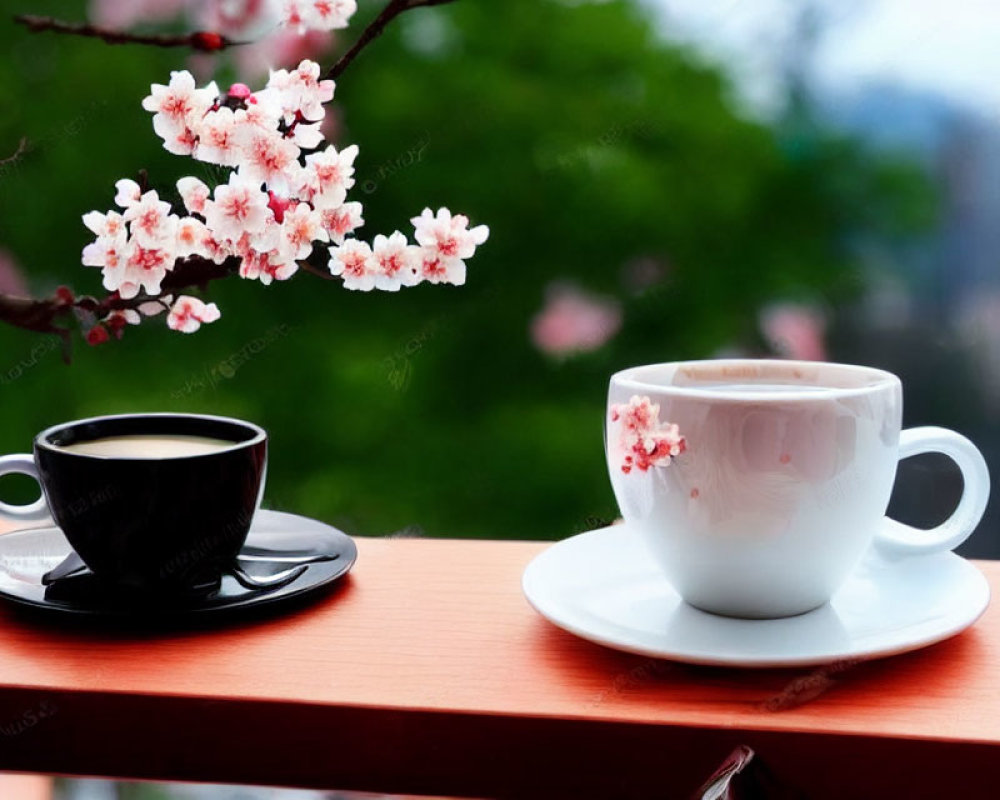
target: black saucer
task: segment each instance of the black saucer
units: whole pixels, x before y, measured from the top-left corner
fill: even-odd
[[[120,618],[151,615],[174,616],[217,614],[267,607],[305,595],[330,584],[348,572],[356,560],[357,550],[352,539],[340,531],[315,520],[287,513],[260,510],[256,515],[243,552],[242,570],[257,578],[266,579],[278,571],[296,568],[295,577],[272,588],[261,588],[249,585],[235,575],[225,575],[216,589],[206,593],[170,598],[146,598],[107,587],[88,572],[61,579],[45,586],[42,577],[65,560],[72,550],[58,527],[33,528],[0,535],[0,597],[38,610],[79,616]]]

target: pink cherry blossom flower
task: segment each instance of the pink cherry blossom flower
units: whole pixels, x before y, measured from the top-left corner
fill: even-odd
[[[559,357],[596,350],[614,336],[621,327],[622,319],[620,304],[615,300],[585,293],[574,286],[555,284],[549,287],[545,305],[531,322],[531,336],[534,343],[539,349],[550,355]]]
[[[307,12],[307,16],[310,28],[320,30],[342,29],[348,27],[350,18],[357,10],[356,0],[313,0],[305,4],[311,9]]]
[[[292,262],[308,257],[312,250],[314,241],[329,241],[329,237],[321,222],[320,214],[314,210],[308,203],[298,203],[283,213],[283,221],[280,227],[281,235],[279,250]]]
[[[254,128],[242,128],[240,138],[240,143],[242,155],[238,169],[239,175],[247,181],[258,184],[265,183],[274,191],[287,191],[290,183],[290,177],[298,166],[299,147],[283,137],[278,133]]]
[[[177,154],[190,155],[198,141],[197,130],[205,113],[213,104],[218,94],[218,88],[214,82],[201,89],[196,88],[193,76],[186,70],[172,72],[169,85],[152,84],[151,94],[142,101],[143,108],[154,113],[153,122],[154,131],[162,138],[166,149]]]
[[[286,124],[292,124],[298,117],[311,122],[322,121],[325,115],[324,104],[332,100],[336,84],[331,80],[319,80],[320,70],[318,63],[304,59],[294,71],[278,70],[271,72],[266,88],[257,94],[260,100],[279,109]]]
[[[116,270],[122,266],[128,234],[123,216],[111,210],[106,214],[94,211],[84,214],[83,220],[86,226],[97,235],[95,241],[84,247],[82,254],[82,263],[86,266],[100,267],[110,270]]]
[[[329,30],[347,28],[350,18],[357,10],[356,0],[283,0],[282,20],[284,24],[296,29],[301,33],[311,30]]]
[[[668,466],[673,458],[685,452],[687,445],[676,424],[659,422],[659,404],[652,404],[649,397],[632,396],[628,404],[612,404],[610,411],[610,422],[619,424],[618,446],[624,455],[620,467],[626,475],[635,468],[644,473],[654,466]]]
[[[423,280],[433,284],[448,283],[455,285],[464,285],[466,278],[466,264],[459,258],[443,256],[437,248],[424,246],[417,249],[416,254],[416,275],[419,280]]]
[[[134,238],[130,238],[125,248],[123,268],[112,272],[106,269],[104,286],[110,290],[117,290],[124,299],[135,297],[141,288],[149,295],[160,294],[160,284],[167,272],[173,269],[175,260],[174,247],[146,247]]]
[[[309,123],[297,122],[284,137],[289,140],[298,147],[311,150],[319,146],[325,138],[321,128],[322,123],[318,122],[314,123]]]
[[[362,206],[360,202],[350,201],[338,207],[325,208],[320,211],[321,223],[328,234],[330,241],[338,245],[343,244],[346,236],[365,224],[362,215]]]
[[[375,287],[382,290],[397,291],[403,286],[411,286],[418,282],[419,278],[415,267],[416,248],[409,245],[404,234],[398,231],[387,237],[380,234],[375,236],[373,243],[373,257],[377,266],[375,281]]]
[[[174,238],[177,217],[170,214],[171,208],[169,203],[160,200],[158,194],[154,189],[143,194],[139,202],[128,207],[123,214],[124,219],[130,222],[130,234],[137,242],[147,248],[157,248]]]
[[[232,174],[228,184],[216,186],[214,193],[214,199],[206,202],[204,208],[206,224],[216,238],[237,241],[243,233],[258,233],[263,231],[270,215],[268,207],[268,196],[259,188],[259,184],[245,180],[240,174]]]
[[[193,217],[180,218],[175,226],[176,236],[175,252],[177,258],[185,258],[192,255],[203,255],[207,250],[206,241],[212,237],[205,223]]]
[[[209,187],[197,178],[189,176],[177,180],[177,188],[186,209],[189,213],[204,214],[205,203],[209,198],[211,193]]]
[[[272,248],[272,250],[249,250],[242,257],[239,272],[240,277],[252,280],[258,280],[264,285],[269,285],[275,280],[282,281],[291,278],[298,270],[298,265],[294,260],[290,260],[279,251]]]
[[[420,217],[411,218],[415,231],[415,240],[424,247],[435,248],[440,255],[446,258],[468,259],[474,255],[476,246],[483,244],[488,239],[489,229],[484,224],[468,230],[468,218],[463,215],[452,215],[448,208],[440,208],[435,216],[429,208],[425,208]]]
[[[105,214],[97,211],[92,211],[82,216],[86,227],[99,237],[114,237],[126,233],[125,221],[122,215],[114,211],[110,211]]]
[[[275,0],[187,0],[187,5],[194,14],[197,26],[202,30],[216,31],[238,41],[255,41],[267,36],[281,22],[280,11],[280,3]]]
[[[124,234],[117,238],[108,237],[99,237],[93,242],[84,247],[81,256],[81,261],[84,266],[98,267],[109,270],[115,270],[119,268],[125,251],[126,239]]]
[[[127,208],[139,202],[141,195],[141,189],[137,182],[129,179],[121,179],[115,183],[116,191],[114,202],[120,207]]]
[[[370,247],[367,243],[354,239],[349,239],[338,247],[330,248],[329,268],[332,275],[342,276],[344,287],[351,290],[371,291],[375,287],[376,277],[378,270],[378,265],[374,258]]]
[[[266,254],[266,259],[261,260],[259,281],[264,285],[270,285],[272,280],[283,281],[292,277],[298,270],[298,265],[295,261],[284,258],[279,251],[271,251]]]
[[[213,322],[220,318],[221,314],[215,303],[206,304],[196,297],[180,295],[171,308],[167,320],[168,328],[186,333],[191,333],[197,331],[201,325]]]
[[[298,176],[299,190],[315,207],[323,209],[342,205],[350,188],[355,184],[353,163],[359,153],[357,145],[348,146],[339,152],[333,145],[320,152],[311,154],[305,157],[306,166]]]
[[[273,103],[267,101],[267,96],[260,92],[251,95],[246,101],[246,107],[237,109],[234,113],[234,120],[237,127],[237,133],[238,141],[244,139],[255,129],[275,133],[281,119],[280,108]]]
[[[192,154],[198,160],[225,166],[234,166],[239,163],[241,152],[237,145],[237,125],[234,110],[224,106],[205,114],[200,126],[198,142]]]
[[[308,16],[307,4],[307,0],[282,0],[282,13],[281,20],[283,24],[295,29],[300,33],[304,33],[309,27],[307,20]]]

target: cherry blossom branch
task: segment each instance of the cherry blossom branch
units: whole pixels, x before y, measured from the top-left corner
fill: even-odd
[[[351,183],[357,146],[313,152],[312,135],[334,90],[331,78],[320,79],[320,65],[304,60],[295,73],[273,72],[265,91],[281,97],[281,80],[298,83],[293,123],[264,111],[249,123],[270,159],[245,161],[211,197],[208,186],[188,176],[177,183],[190,216],[180,220],[154,192],[147,192],[148,177],[143,169],[137,182],[125,179],[117,183],[116,204],[126,209],[124,220],[119,212],[89,212],[83,221],[98,237],[84,250],[83,264],[103,267],[107,294],[102,298],[75,295],[68,287],[60,287],[51,298],[36,299],[0,294],[0,323],[62,337],[64,360],[69,360],[72,328],[81,328],[90,344],[99,344],[114,335],[121,339],[122,327],[169,308],[168,326],[188,333],[219,317],[218,308],[182,293],[235,274],[266,283],[289,278],[298,269],[356,290],[389,289],[421,282],[464,284],[466,260],[489,235],[486,225],[468,229],[468,219],[442,208],[436,216],[428,209],[412,220],[418,244],[410,244],[401,232],[376,237],[374,246],[346,236],[362,223],[360,202],[342,202]],[[142,107],[155,112],[154,127],[171,152],[190,155],[207,130],[193,130],[188,115],[189,105],[205,104],[206,114],[195,114],[196,126],[224,125],[226,111],[247,111],[248,87],[236,83],[221,101],[215,88],[196,89],[189,72],[172,73],[170,86],[154,84]],[[30,29],[95,37],[112,44],[129,43],[214,50],[236,43],[215,34],[196,33],[183,36],[136,35],[23,14],[15,19]],[[446,4],[453,0],[391,0],[329,71],[329,77],[339,76],[394,18],[413,8]],[[239,200],[251,212],[272,215],[271,231],[281,237],[278,250],[262,229],[232,232],[223,200]],[[308,176],[289,199],[268,189],[276,164],[292,150],[295,162]],[[332,241],[329,265],[319,265],[287,253],[311,249],[311,241]],[[168,229],[173,243],[174,223],[185,228],[176,234],[190,255],[172,259],[174,243],[164,247],[159,236]],[[110,268],[122,265],[122,251],[127,249],[127,268],[139,271],[127,279]],[[232,164],[223,150],[202,159],[219,165]],[[30,146],[23,139],[15,153],[0,164],[15,162]],[[213,261],[221,252],[230,255],[220,264]],[[305,148],[305,165],[298,159]]]
[[[0,322],[29,331],[59,335],[63,340],[64,361],[69,361],[71,329],[57,324],[61,320],[70,318],[74,313],[92,316],[96,322],[114,311],[135,310],[145,303],[157,301],[163,303],[162,295],[176,295],[182,291],[197,288],[204,290],[209,282],[231,276],[238,270],[239,259],[231,258],[221,265],[196,255],[178,261],[173,271],[169,272],[162,283],[161,296],[141,294],[125,300],[115,291],[100,299],[90,296],[75,297],[67,287],[60,287],[53,297],[39,300],[0,293]]]
[[[355,59],[365,47],[382,34],[386,26],[396,17],[406,11],[414,8],[441,5],[453,2],[453,0],[391,0],[380,13],[363,31],[355,42],[324,75],[323,79],[336,80]]]
[[[342,279],[337,276],[335,276],[329,272],[315,266],[307,261],[301,261],[297,263],[302,270],[325,280],[335,281]]]
[[[108,44],[139,44],[164,48],[185,47],[204,52],[213,52],[246,43],[233,41],[218,33],[209,31],[199,31],[188,34],[173,35],[167,34],[138,34],[104,28],[86,23],[71,23],[48,17],[26,14],[20,14],[13,18],[16,23],[23,25],[33,32],[53,32],[101,39]]]

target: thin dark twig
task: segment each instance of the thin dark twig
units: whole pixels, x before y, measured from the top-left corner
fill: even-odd
[[[108,44],[138,44],[166,48],[186,47],[201,51],[212,52],[246,43],[231,40],[219,33],[208,31],[199,31],[187,34],[138,34],[104,28],[87,23],[72,23],[45,16],[23,14],[14,16],[14,21],[25,26],[32,32],[41,32],[46,31],[101,39]]]
[[[337,276],[332,275],[329,271],[325,271],[311,264],[307,261],[299,261],[299,267],[305,271],[316,276],[326,280],[340,280]]]
[[[324,79],[337,79],[355,59],[365,47],[381,35],[387,25],[396,17],[406,11],[414,8],[441,5],[455,1],[453,0],[391,0],[373,21],[362,32],[356,41],[324,75]]]
[[[22,137],[19,142],[17,148],[13,154],[1,160],[0,161],[0,167],[6,166],[19,160],[29,149],[29,143],[27,137]]]

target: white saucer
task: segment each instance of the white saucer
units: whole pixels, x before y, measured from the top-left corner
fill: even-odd
[[[972,564],[950,552],[890,560],[871,550],[830,604],[800,616],[771,620],[742,620],[705,613],[684,603],[652,561],[641,538],[623,524],[581,534],[554,544],[531,561],[523,575],[522,588],[532,606],[555,625],[592,642],[628,652],[697,664],[746,667],[798,666],[888,656],[924,647],[953,636],[973,624],[987,608],[990,592],[986,579]]]

